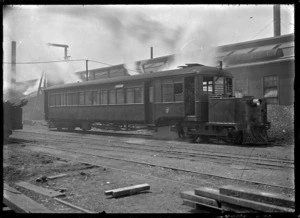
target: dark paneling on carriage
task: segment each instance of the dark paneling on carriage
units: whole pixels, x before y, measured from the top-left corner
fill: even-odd
[[[232,75],[226,71],[217,68],[204,66],[199,64],[190,64],[180,69],[171,70],[153,73],[96,80],[78,83],[54,86],[45,90],[45,118],[55,127],[59,129],[64,128],[71,130],[77,127],[87,130],[91,129],[91,125],[96,122],[107,123],[133,124],[140,123],[155,126],[173,125],[180,136],[192,135],[194,138],[219,137],[241,143],[247,129],[255,125],[265,129],[267,121],[261,117],[266,113],[262,100],[256,104],[252,97],[237,99],[232,97]],[[253,115],[254,107],[259,108]],[[264,141],[266,136],[260,136]]]

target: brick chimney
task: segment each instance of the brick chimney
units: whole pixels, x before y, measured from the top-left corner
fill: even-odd
[[[279,36],[281,35],[281,31],[280,16],[280,5],[274,5],[273,7],[273,11],[274,27],[274,37]]]

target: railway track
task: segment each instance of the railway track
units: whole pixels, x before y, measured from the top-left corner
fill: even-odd
[[[51,146],[47,145],[49,146],[45,146],[47,150],[48,149],[65,152],[69,154],[71,153],[79,155],[85,155],[96,158],[106,159],[124,162],[131,163],[142,166],[146,166],[157,167],[159,168],[172,170],[178,172],[184,173],[188,173],[196,176],[207,177],[218,179],[229,180],[229,181],[240,182],[253,185],[261,185],[269,187],[282,189],[289,190],[294,190],[293,188],[289,187],[271,184],[257,181],[241,179],[234,178],[226,176],[218,175],[209,173],[205,173],[192,170],[188,170],[186,169],[159,164],[153,163],[142,162],[142,161],[131,160],[124,158],[120,158],[106,155],[102,155],[86,152],[72,150],[68,149],[60,148],[57,146]],[[92,160],[86,159],[84,161],[80,160],[75,160],[78,162],[98,166],[97,164],[94,164]],[[40,145],[25,142],[24,144],[31,146],[40,147]],[[101,164],[101,166],[110,168],[112,167],[106,166],[105,166]],[[131,173],[135,173],[136,172],[130,171]],[[118,169],[121,170],[123,169]]]
[[[188,160],[196,161],[204,158],[211,161],[221,163],[228,163],[232,162],[237,163],[241,163],[254,165],[258,167],[265,168],[287,168],[294,169],[294,163],[292,160],[275,158],[264,158],[246,155],[236,155],[227,153],[219,153],[203,151],[182,151],[182,146],[180,149],[176,148],[171,148],[171,151],[167,146],[147,145],[141,143],[127,142],[123,142],[127,146],[123,145],[117,145],[113,142],[121,142],[119,141],[110,139],[105,141],[110,143],[109,145],[105,143],[102,137],[102,142],[101,147],[98,145],[84,145],[88,148],[91,148],[95,150],[100,150],[111,151],[115,148],[120,148],[124,150],[130,151],[134,151],[140,150],[150,152],[155,152],[170,158],[174,158],[178,157],[180,158],[184,158]],[[73,139],[82,139],[82,137],[72,135],[72,139],[55,139],[56,142],[60,142],[70,144],[72,144],[72,147],[76,148],[72,142]],[[35,137],[36,139],[45,141],[50,142],[54,140],[43,137]],[[62,135],[54,133],[54,135],[62,137]],[[42,133],[34,133],[39,135]],[[49,134],[44,133],[45,136]],[[104,147],[108,149],[104,149]]]

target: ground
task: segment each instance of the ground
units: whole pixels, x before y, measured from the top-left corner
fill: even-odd
[[[92,151],[95,154],[106,155],[111,157],[131,159],[138,161],[168,165],[181,168],[187,168],[199,171],[217,173],[241,175],[242,170],[247,170],[242,175],[254,177],[255,173],[270,172],[269,178],[282,184],[289,183],[285,177],[277,178],[280,174],[268,169],[254,170],[253,166],[245,167],[232,160],[226,163],[216,159],[210,161],[206,158],[198,159],[192,156],[183,158],[170,153],[165,153],[168,149],[200,152],[202,148],[207,152],[219,152],[235,154],[249,154],[259,157],[280,158],[291,159],[292,150],[291,146],[274,146],[257,148],[215,145],[199,145],[176,141],[169,141],[132,138],[94,135],[52,131],[40,126],[25,126],[23,130],[14,132],[12,139],[22,139],[17,142],[13,141],[3,147],[4,155],[3,177],[5,182],[44,206],[57,213],[78,213],[79,211],[72,209],[57,202],[51,198],[40,195],[15,185],[16,182],[23,181],[50,189],[64,192],[66,196],[61,199],[88,210],[96,212],[117,213],[183,213],[198,212],[182,204],[180,192],[206,186],[215,188],[234,183],[226,180],[180,172],[174,170],[152,166],[141,166],[137,164],[88,156],[91,162],[95,160],[95,165],[85,164],[78,162],[82,156],[61,151],[50,152],[49,148],[53,146],[60,148],[68,148],[73,151]],[[104,192],[111,189],[125,187],[143,183],[148,183],[151,187],[149,191],[127,197],[113,198],[105,195]],[[44,182],[37,182],[36,179],[42,176],[52,176],[62,173],[68,174],[67,176]],[[139,144],[146,148],[152,149],[154,145],[161,148],[158,152],[134,149]],[[293,192],[256,186],[264,190],[281,192],[290,197]],[[33,147],[26,142],[36,142]],[[126,145],[131,149],[119,148]],[[95,146],[95,151],[91,150],[91,146]]]

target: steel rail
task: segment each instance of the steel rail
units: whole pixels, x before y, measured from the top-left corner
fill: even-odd
[[[197,156],[198,158],[201,157],[207,158],[207,159],[212,161],[212,162],[225,163],[236,157],[228,156],[224,155],[211,155],[207,154],[191,153],[187,152],[169,151],[164,150],[160,149],[159,150],[155,149],[140,148],[138,147],[136,148],[124,146],[114,145],[111,146],[102,144],[101,147],[107,147],[111,148],[113,147],[129,149],[134,150],[145,150],[151,152],[164,152],[164,154],[170,154],[175,156],[176,158],[176,155],[188,156],[187,160],[196,160],[193,157]],[[244,157],[246,158],[237,157],[237,158],[241,160],[233,160],[237,163],[244,163],[258,165],[264,168],[263,166],[267,167],[282,168],[289,168],[293,169],[294,167],[293,166],[279,165],[275,164],[263,163],[264,162],[268,162],[268,160],[255,158],[263,162],[255,162],[255,159],[247,160],[247,156]],[[94,146],[88,145],[89,147],[90,148],[95,150],[114,151],[113,149],[109,149],[99,148],[99,146]],[[64,142],[70,144],[70,140],[66,140],[58,139],[60,140],[55,139],[56,143],[57,141]],[[54,141],[50,139],[40,138],[38,138],[44,141]],[[72,143],[72,148],[74,148],[74,146]],[[281,161],[275,161],[278,162],[283,162]]]
[[[206,158],[212,162],[222,163],[230,161],[233,157],[229,156],[213,155],[199,154],[195,153],[183,152],[164,151],[165,150],[159,149],[160,150],[155,149],[139,148],[128,147],[124,146],[114,145],[111,146],[102,144],[101,147],[106,147],[113,148],[113,147],[129,149],[134,150],[144,150],[154,152],[162,152],[162,151],[166,154],[168,153],[175,156],[176,158],[176,155],[189,156],[186,160],[196,160],[190,157],[202,157]],[[237,163],[245,163],[255,165],[264,166],[270,168],[268,167],[281,168],[289,168],[294,169],[294,167],[292,166],[287,166],[272,164],[256,162],[252,158],[251,161],[247,160],[247,156],[244,157],[246,158],[236,157],[243,160],[234,160],[236,164]],[[112,149],[110,149],[99,148],[99,146],[94,146],[88,145],[90,149],[92,149],[100,151],[116,151]],[[59,140],[55,139],[56,143],[57,141],[64,142],[70,144],[73,143],[68,140]],[[51,141],[53,140],[49,139],[39,138],[45,141]],[[262,159],[260,159],[263,162],[268,162],[268,160]],[[72,148],[75,148],[73,144],[72,144]],[[282,161],[278,161],[276,162],[280,162]],[[260,167],[263,168],[265,167]]]
[[[257,165],[269,167],[280,168],[289,168],[294,169],[294,166],[290,166],[273,164],[263,163],[264,162],[270,162],[281,163],[285,161],[279,161],[260,158],[250,158],[250,160],[248,160],[249,157],[245,155],[242,157],[228,155],[210,154],[204,154],[187,152],[175,151],[171,151],[160,149],[153,149],[137,147],[131,147],[115,145],[108,145],[102,144],[101,147],[107,147],[111,148],[115,147],[118,148],[122,148],[134,150],[142,150],[154,152],[161,152],[168,153],[175,156],[176,158],[176,155],[188,156],[189,158],[186,160],[194,160],[194,159],[189,157],[196,157],[197,156],[198,158],[203,157],[213,161],[211,162],[224,162],[229,161],[234,158],[235,158],[235,163],[244,163]],[[113,149],[109,149],[99,148],[99,146],[87,145],[90,148],[95,150],[114,151]],[[69,140],[63,140],[59,139],[61,140],[55,140],[57,141],[71,143]],[[287,162],[284,164],[293,164],[293,162]],[[51,141],[51,139],[42,139],[45,140]],[[262,161],[260,162],[255,162],[255,160]],[[117,141],[111,141],[110,139],[110,142],[119,142]],[[74,148],[74,145],[72,145],[72,148]],[[215,161],[211,160],[213,159],[217,161]],[[240,159],[241,160],[236,160],[236,159]],[[133,143],[129,143],[127,144],[131,144]]]
[[[251,164],[269,167],[282,168],[289,168],[293,169],[295,167],[291,166],[286,166],[274,164],[266,163],[262,163],[265,162],[270,162],[281,163],[285,162],[285,164],[293,164],[293,162],[289,162],[280,160],[267,159],[259,158],[253,158],[252,156],[250,162],[248,159],[249,157],[245,155],[244,157],[232,155],[208,154],[202,153],[187,152],[175,151],[165,150],[160,148],[160,149],[141,148],[140,146],[136,147],[131,147],[115,145],[108,145],[102,144],[101,147],[107,147],[112,148],[112,147],[129,149],[136,150],[142,150],[154,152],[163,152],[166,154],[168,153],[172,155],[179,155],[191,157],[204,157],[208,159],[212,159],[217,160],[213,162],[224,162],[229,161],[234,158],[235,162],[244,163],[246,162]],[[99,146],[92,146],[93,149],[98,150],[112,151],[112,149],[108,150],[109,149],[99,148]],[[59,139],[59,140],[55,139],[56,143],[58,141],[62,142],[71,143],[70,140]],[[39,139],[43,140],[52,141],[51,139],[39,138]],[[109,140],[110,144],[112,142],[118,142],[120,141],[115,141]],[[256,162],[255,160],[262,161],[260,162]],[[127,144],[131,144],[133,143],[128,143],[124,142]],[[91,144],[87,146],[91,147]],[[190,159],[195,160],[192,158],[187,158]],[[74,147],[74,145],[71,146]],[[160,146],[155,146],[158,147]],[[239,159],[241,160],[236,160]]]
[[[197,156],[204,157],[202,156],[207,156],[219,158],[231,158],[244,160],[242,159],[247,159],[250,157],[247,155],[236,155],[229,153],[224,153],[220,154],[212,152],[204,152],[196,149],[193,149],[198,152],[193,152],[173,151],[164,150],[164,152],[166,152],[176,154],[174,153],[182,154],[188,156],[194,155]],[[270,158],[260,158],[257,156],[253,156],[252,155],[251,160],[253,164],[280,167],[286,167],[284,166],[283,166],[253,162],[253,160],[256,160],[264,162],[284,163],[287,164],[294,164],[294,161],[288,159]],[[134,147],[140,150],[156,151],[160,152],[163,150],[162,146],[151,145],[151,148],[156,147],[160,149],[157,149],[141,148],[141,146],[145,147],[145,145],[137,143],[127,142],[122,142],[126,144],[138,145],[140,147]],[[126,148],[130,148],[129,147],[123,146],[118,146],[114,145],[114,147]],[[82,139],[82,137],[76,136],[72,136],[72,138],[78,138]],[[64,142],[68,142],[70,141],[59,139]],[[108,140],[111,142],[120,142],[118,141]],[[111,147],[112,146],[102,145],[101,146]],[[54,135],[61,136],[61,134],[60,134],[56,134]],[[43,133],[42,134],[48,135],[49,134]],[[36,133],[36,134],[40,134],[41,133]],[[291,168],[295,168],[293,167],[288,167]],[[31,132],[29,133],[33,133],[35,132]],[[45,140],[44,137],[43,140]],[[201,152],[200,154],[199,151]],[[242,162],[244,161],[239,161]]]
[[[113,157],[110,157],[102,155],[90,154],[85,152],[81,152],[64,149],[59,148],[55,147],[55,148],[47,146],[47,148],[45,145],[45,148],[54,150],[59,151],[64,151],[73,153],[86,155],[91,156],[104,158],[108,159],[121,161],[126,162],[143,165],[157,167],[174,170],[175,171],[180,171],[193,174],[205,176],[218,178],[236,181],[253,184],[265,185],[266,186],[280,188],[285,189],[294,190],[294,188],[283,186],[265,183],[257,181],[248,180],[232,178],[230,177],[217,175],[213,174],[197,172],[197,171],[190,170],[179,168],[168,166],[161,165],[152,163],[148,163],[144,162],[131,160]],[[34,146],[38,147],[39,146],[31,143],[28,143],[28,145]]]

